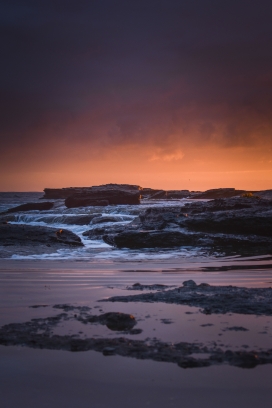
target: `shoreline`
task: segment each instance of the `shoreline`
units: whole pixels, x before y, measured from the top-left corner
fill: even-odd
[[[181,286],[184,281],[192,279],[198,284],[205,282],[214,285],[233,285],[238,287],[265,288],[271,286],[271,268],[260,270],[259,265],[271,264],[271,256],[246,260],[249,267],[254,261],[257,268],[251,269],[221,270],[226,264],[240,266],[241,260],[234,258],[218,262],[214,270],[203,271],[203,263],[183,263],[170,261],[116,262],[103,262],[36,260],[0,260],[0,305],[3,312],[0,319],[0,327],[7,325],[17,340],[17,345],[0,346],[0,354],[5,367],[0,364],[2,370],[9,373],[4,381],[5,389],[0,388],[3,395],[8,395],[9,401],[14,401],[12,394],[14,386],[18,386],[19,394],[26,393],[28,402],[25,406],[32,407],[30,400],[34,378],[33,373],[26,368],[24,376],[18,368],[15,380],[12,368],[20,355],[20,361],[28,361],[27,366],[32,367],[39,379],[43,374],[43,368],[46,363],[49,384],[54,377],[55,363],[59,363],[59,390],[54,392],[61,407],[72,407],[61,393],[61,385],[68,372],[73,382],[74,393],[84,408],[86,401],[84,395],[89,395],[87,390],[92,389],[93,403],[99,404],[104,401],[105,406],[122,406],[124,387],[130,390],[130,396],[144,405],[144,396],[149,395],[145,388],[146,380],[154,378],[154,395],[148,397],[152,405],[161,408],[167,404],[176,408],[179,401],[186,395],[187,407],[209,406],[216,397],[222,407],[233,401],[240,406],[254,407],[254,389],[258,396],[265,395],[263,406],[268,408],[271,401],[271,388],[266,379],[272,375],[272,363],[245,370],[225,364],[232,364],[249,368],[256,365],[253,351],[261,353],[259,358],[269,360],[263,354],[271,347],[272,327],[272,316],[251,316],[232,314],[206,315],[200,312],[198,307],[157,303],[145,303],[97,302],[112,296],[137,295],[139,291],[126,289],[137,282],[146,285],[160,284]],[[109,312],[129,313],[136,317],[138,334],[113,331],[98,323],[82,323],[75,315],[84,317],[102,315]],[[55,338],[58,350],[49,350],[37,330],[53,330],[48,340]],[[119,380],[114,389],[115,401],[102,396],[105,386],[111,387],[113,374],[117,369]],[[174,355],[171,344],[184,343],[183,349],[177,351],[182,354],[189,347],[190,354],[181,363],[180,354]],[[195,386],[199,391],[199,396],[193,399],[190,389],[181,387],[180,382],[187,383],[193,377]],[[246,401],[241,389],[238,393],[234,383],[244,380],[250,397],[245,405],[240,401]],[[208,396],[201,393],[203,386],[203,375],[215,386]],[[85,350],[88,339],[92,339],[94,351],[79,351],[83,346]],[[92,385],[85,381],[91,377],[94,384],[101,383],[100,392],[96,393]],[[45,384],[39,386],[43,397],[51,393]],[[66,349],[72,346],[76,352],[62,350],[61,341],[66,341]],[[82,361],[89,361],[89,368],[82,372]],[[40,348],[42,339],[43,349],[33,349],[30,341],[37,341],[36,346]],[[222,402],[217,387],[224,391],[225,398]],[[159,401],[154,396],[160,394],[159,387],[163,392]],[[81,372],[81,381],[77,382],[77,372]],[[130,381],[128,375],[133,372],[136,373]],[[243,353],[238,361],[236,352]],[[56,320],[47,319],[62,315]],[[155,352],[163,347],[165,352]],[[207,354],[211,365],[207,366]],[[24,392],[19,384],[25,384]],[[55,323],[50,329],[50,321]],[[209,388],[205,381],[205,391]],[[266,390],[261,391],[261,383]],[[119,338],[127,339],[120,343]],[[147,359],[143,360],[143,351]],[[35,330],[38,337],[33,337]],[[259,384],[255,388],[251,384]],[[12,404],[4,407],[11,408]],[[195,367],[186,369],[181,367]],[[70,396],[71,401],[76,401]]]

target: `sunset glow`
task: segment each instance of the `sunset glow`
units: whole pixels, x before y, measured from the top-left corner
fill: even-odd
[[[106,183],[131,183],[153,188],[203,190],[210,188],[227,187],[257,190],[271,188],[272,172],[272,44],[271,23],[266,8],[232,1],[224,7],[216,2],[211,5],[199,1],[185,2],[171,1],[135,3],[102,1],[95,4],[83,1],[80,6],[69,7],[65,2],[49,2],[43,6],[24,0],[16,12],[11,13],[6,2],[3,11],[2,43],[4,65],[0,76],[3,83],[1,119],[0,191],[41,191],[44,187],[88,186]]]

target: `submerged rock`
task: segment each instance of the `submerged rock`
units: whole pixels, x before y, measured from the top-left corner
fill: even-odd
[[[86,337],[82,338],[78,335],[56,335],[53,331],[56,326],[63,323],[68,320],[77,319],[70,316],[66,313],[62,313],[53,317],[38,318],[22,323],[13,323],[5,325],[0,328],[0,345],[5,346],[22,346],[37,349],[64,350],[74,352],[93,350],[103,353],[105,356],[116,355],[135,358],[142,360],[151,360],[159,362],[165,362],[174,363],[184,369],[226,364],[242,368],[253,368],[259,365],[268,364],[272,364],[272,349],[263,350],[243,351],[222,350],[215,343],[207,345],[200,343],[179,342],[177,343],[167,343],[154,338],[153,340],[134,340],[130,338],[121,337],[115,338],[99,338],[95,337],[91,338]],[[163,323],[171,323],[167,321]]]
[[[178,288],[134,295],[120,296],[116,296],[100,301],[107,302],[145,302],[149,303],[158,302],[174,304],[179,304],[197,307],[201,307],[201,312],[205,314],[219,314],[234,313],[254,315],[261,315],[272,316],[272,288],[248,288],[229,286],[215,286],[204,284],[197,285],[194,281],[190,280],[184,282],[182,286]]]

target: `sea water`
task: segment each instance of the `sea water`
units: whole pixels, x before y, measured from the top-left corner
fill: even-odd
[[[54,203],[54,207],[50,210],[44,211],[33,211],[13,213],[14,219],[13,224],[26,224],[34,226],[45,226],[58,229],[68,229],[80,237],[84,245],[83,247],[63,248],[49,254],[43,254],[21,255],[14,253],[11,259],[29,259],[68,260],[96,262],[100,261],[105,262],[110,261],[136,262],[157,261],[166,262],[170,261],[179,262],[180,268],[186,269],[219,270],[258,268],[262,269],[271,267],[272,259],[271,255],[255,257],[226,256],[216,253],[211,254],[201,248],[191,247],[182,247],[166,249],[159,248],[151,249],[141,249],[133,250],[125,248],[121,249],[115,248],[107,244],[101,239],[90,239],[82,234],[85,232],[101,226],[124,225],[128,224],[138,217],[140,212],[151,207],[182,207],[189,202],[196,201],[188,199],[168,200],[141,200],[140,205],[112,205],[104,207],[95,206],[91,207],[66,208],[64,200],[45,200]],[[9,193],[0,193],[0,213],[19,205],[30,202],[42,202],[43,192],[14,192]],[[118,217],[118,221],[99,224],[79,225],[67,221],[76,215],[87,215],[93,214]]]

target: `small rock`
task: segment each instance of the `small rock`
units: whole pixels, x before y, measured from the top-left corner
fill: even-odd
[[[183,284],[184,287],[195,287],[198,285],[192,280],[186,280],[188,281],[184,281]]]
[[[115,352],[115,348],[111,347],[105,347],[103,350],[103,355],[106,356],[113,355]]]

